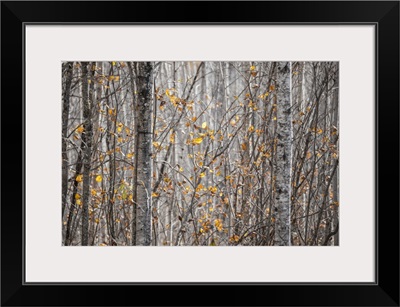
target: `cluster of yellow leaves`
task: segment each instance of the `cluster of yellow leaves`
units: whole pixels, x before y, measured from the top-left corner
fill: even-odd
[[[117,128],[117,132],[120,133],[121,133],[124,125],[122,125],[124,124],[120,122],[119,124],[118,122]]]
[[[234,235],[230,237],[229,240],[231,242],[238,242],[240,238],[238,235]]]
[[[175,143],[175,132],[173,132],[170,136],[170,143],[173,144]]]
[[[212,186],[208,188],[209,190],[212,194],[216,194],[218,190],[218,188],[214,186]]]
[[[111,81],[119,81],[120,80],[120,76],[116,75],[110,75],[109,77],[108,75],[108,80]]]
[[[99,175],[98,176],[97,175],[95,179],[96,181],[97,182],[101,182],[102,181],[102,177],[103,176]]]
[[[161,147],[159,146],[161,146],[159,142],[152,142],[152,143],[155,149],[156,148],[157,149]]]
[[[251,67],[250,65],[250,72],[253,77],[257,77],[256,76],[258,72],[257,70],[256,72],[256,66],[252,65]]]
[[[214,224],[217,230],[220,232],[223,230],[223,224],[221,219],[216,219],[214,222]]]

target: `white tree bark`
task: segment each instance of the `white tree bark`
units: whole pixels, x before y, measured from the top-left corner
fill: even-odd
[[[291,179],[292,137],[291,94],[291,62],[279,62],[277,66],[277,78],[276,82],[277,102],[277,129],[276,170],[275,168],[276,178],[275,207],[275,245],[280,246],[290,246],[290,216],[291,194]]]

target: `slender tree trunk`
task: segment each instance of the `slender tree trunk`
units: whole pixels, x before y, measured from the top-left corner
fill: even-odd
[[[136,223],[136,245],[151,245],[151,212],[152,208],[151,193],[152,163],[151,164],[152,146],[152,119],[153,97],[153,66],[151,62],[138,62],[137,67],[138,104],[137,107],[137,135],[138,139],[136,152],[137,156],[137,181],[136,190],[137,200]]]
[[[136,245],[136,222],[137,200],[137,188],[136,190],[137,182],[137,159],[138,155],[137,154],[138,143],[137,122],[137,99],[134,74],[134,67],[132,62],[128,62],[128,66],[130,78],[130,85],[131,89],[132,101],[134,113],[134,146],[135,154],[133,158],[133,163],[134,167],[133,172],[132,187],[133,185],[132,198],[133,204],[132,217],[132,221],[131,236],[132,234],[131,243],[132,245]]]
[[[90,181],[91,155],[92,128],[91,117],[91,102],[88,97],[88,62],[82,62],[82,94],[83,108],[84,130],[82,134],[82,141],[86,144],[84,148],[83,165],[83,175],[82,208],[82,240],[81,242],[82,246],[88,245],[89,231],[89,213]]]
[[[277,93],[277,132],[276,167],[275,171],[276,175],[275,212],[275,245],[282,246],[286,246],[290,245],[290,216],[291,194],[291,155],[292,139],[291,102],[291,90],[290,86],[291,70],[291,62],[279,62],[277,66],[277,83],[276,87]]]
[[[332,198],[334,208],[333,217],[333,227],[332,232],[336,232],[333,238],[333,246],[339,246],[339,233],[338,229],[339,225],[339,187],[338,178],[339,168],[337,168],[333,176],[332,184],[333,196],[333,200]],[[332,143],[336,145],[336,150],[339,151],[338,135],[339,131],[338,130],[338,119],[339,111],[338,113],[339,105],[339,87],[338,89],[339,83],[339,79],[338,81],[339,74],[337,73],[335,78],[333,92],[334,90],[333,99],[333,103],[334,107],[333,112],[333,122],[335,126],[332,130],[331,134],[332,138]]]
[[[68,166],[69,162],[67,150],[68,125],[69,123],[70,95],[71,83],[73,75],[73,62],[67,62],[63,65],[65,65],[65,71],[66,79],[65,86],[63,94],[63,100],[62,123],[62,216],[63,218],[67,202],[68,182]]]

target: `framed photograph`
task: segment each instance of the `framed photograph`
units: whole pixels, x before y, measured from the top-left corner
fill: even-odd
[[[245,306],[399,306],[399,1],[330,2],[326,1],[192,2],[110,2],[106,1],[70,2],[1,2],[2,47],[1,90],[2,143],[1,246],[1,304],[5,306],[83,306],[168,305]]]

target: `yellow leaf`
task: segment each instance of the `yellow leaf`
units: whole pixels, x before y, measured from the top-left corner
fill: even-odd
[[[215,194],[218,190],[218,188],[214,186],[210,186],[212,187],[209,187],[209,191],[213,194]]]
[[[83,175],[81,174],[77,176],[76,179],[77,182],[82,182],[83,180]]]
[[[179,172],[183,172],[184,171],[183,167],[180,167],[179,170]]]
[[[275,121],[278,119],[275,117],[272,119]]]
[[[256,68],[253,64],[250,68],[250,71],[254,71]]]
[[[205,129],[207,128],[207,123],[205,122],[202,123],[202,128]]]
[[[254,131],[254,129],[255,129],[253,125],[250,125],[248,129],[248,130],[250,133]]]
[[[100,222],[99,218],[96,218],[95,221],[96,225],[97,224]]]
[[[170,143],[172,143],[172,145],[175,141],[175,133],[172,133],[170,136]]]
[[[114,81],[119,81],[120,80],[120,76],[114,76]]]
[[[159,194],[154,192],[150,195],[155,198],[159,197]]]
[[[270,88],[269,86],[270,91],[272,91],[276,88],[275,87],[274,85],[270,85]]]
[[[159,148],[160,147],[160,143],[158,142],[154,142],[152,143],[155,148]]]
[[[102,180],[102,176],[100,175],[98,175],[95,180],[97,181],[95,182],[101,182]]]
[[[114,61],[112,61],[112,66],[115,66],[116,64],[116,62]]]
[[[75,199],[80,199],[81,197],[82,196],[78,193],[75,194]]]
[[[81,206],[82,205],[82,201],[79,199],[77,199],[76,202],[77,205]]]
[[[197,119],[197,117],[192,117],[191,121],[192,120],[194,123]]]
[[[111,75],[109,76],[108,77],[109,82],[110,81],[114,80],[115,76]]]
[[[192,140],[192,143],[195,144],[201,144],[203,140],[203,138],[199,137],[200,138],[196,138]]]
[[[241,146],[242,150],[246,150],[247,148],[247,144],[246,143],[242,143]]]
[[[81,125],[75,130],[79,133],[82,133],[84,131],[84,127]]]
[[[129,153],[125,156],[128,158],[132,158],[133,157],[133,153]]]
[[[206,174],[203,172],[204,173],[200,173],[199,177],[201,178],[205,177]]]

